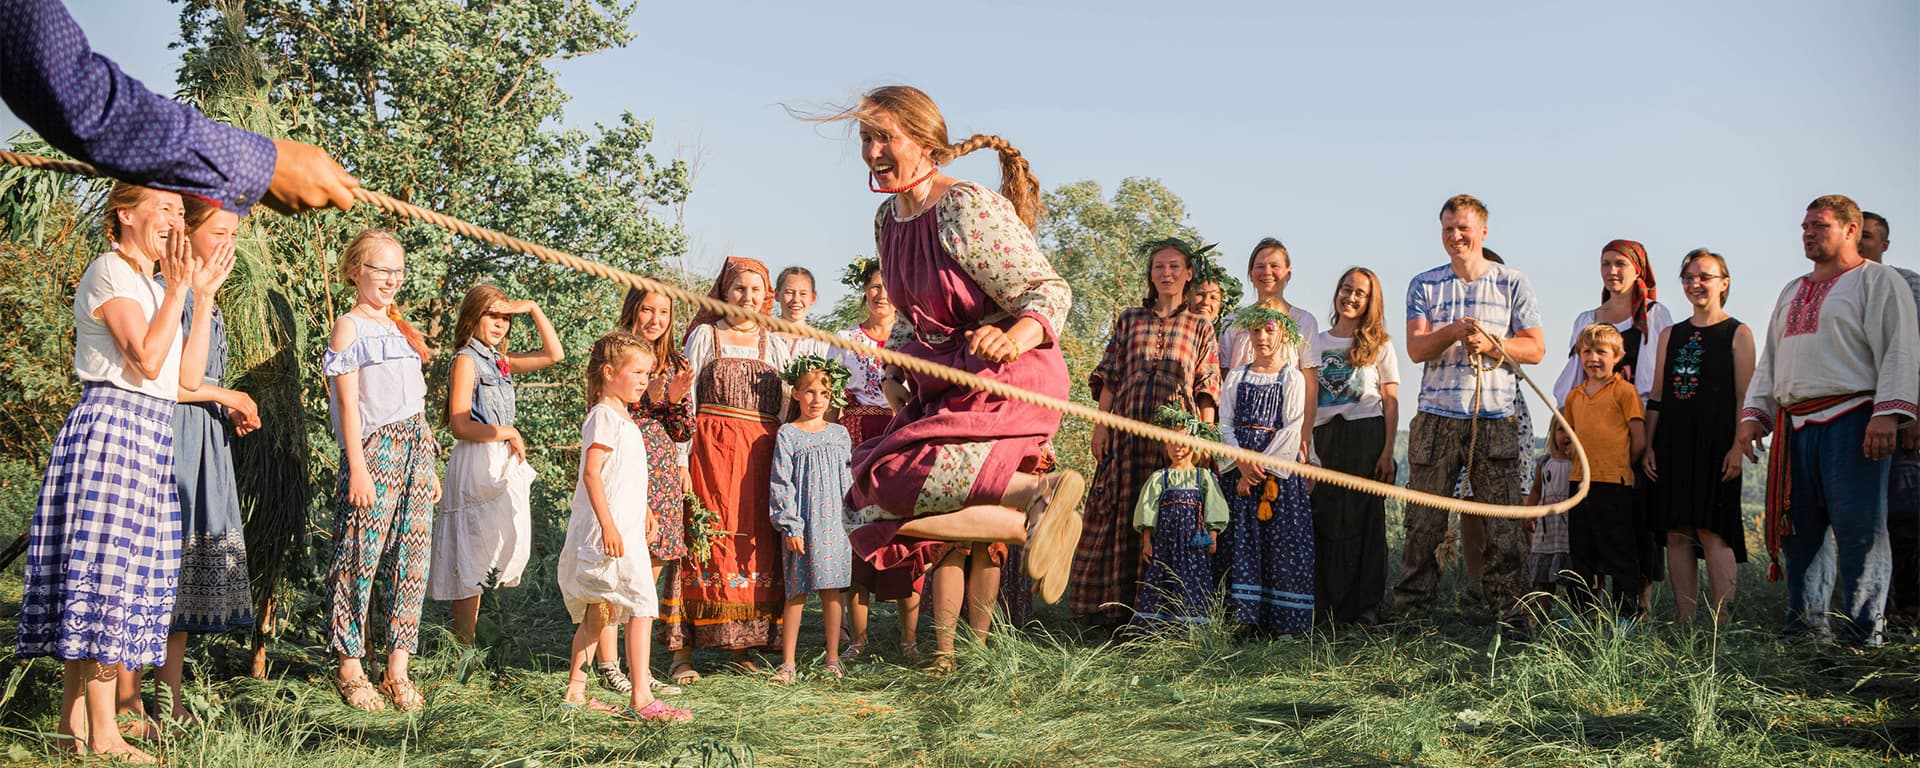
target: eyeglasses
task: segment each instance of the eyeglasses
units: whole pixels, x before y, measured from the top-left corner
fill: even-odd
[[[1680,279],[1683,284],[1695,283],[1697,282],[1702,283],[1717,279],[1724,279],[1726,275],[1707,273],[1688,273],[1680,275]]]
[[[361,267],[371,276],[380,280],[403,280],[406,274],[405,268],[397,268],[391,269],[368,265]]]

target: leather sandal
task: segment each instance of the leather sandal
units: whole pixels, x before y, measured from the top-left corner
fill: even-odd
[[[336,677],[336,687],[346,704],[356,709],[369,712],[383,711],[386,706],[379,693],[367,677],[360,676],[350,680],[341,680]]]
[[[1036,590],[1046,603],[1057,603],[1065,591],[1070,573],[1072,560],[1082,531],[1083,519],[1080,505],[1088,487],[1084,476],[1073,470],[1065,470],[1042,479],[1042,487],[1029,508],[1029,524],[1027,534],[1025,572],[1037,581]]]
[[[410,680],[400,680],[386,679],[380,686],[380,690],[390,698],[398,709],[404,712],[417,712],[424,709],[425,703],[424,699]]]

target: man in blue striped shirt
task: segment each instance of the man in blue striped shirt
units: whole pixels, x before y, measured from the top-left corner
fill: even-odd
[[[1456,195],[1441,208],[1442,243],[1451,261],[1414,277],[1408,289],[1406,344],[1410,358],[1424,365],[1417,412],[1410,425],[1408,454],[1411,489],[1443,494],[1451,492],[1464,466],[1476,500],[1494,504],[1517,504],[1521,499],[1520,437],[1514,422],[1519,383],[1512,370],[1501,365],[1501,352],[1516,365],[1538,363],[1544,355],[1544,333],[1532,287],[1519,271],[1487,260],[1481,248],[1487,233],[1487,208],[1471,195]],[[1437,553],[1451,523],[1445,511],[1411,504],[1403,514],[1406,537],[1401,579],[1394,589],[1393,614],[1403,620],[1425,620],[1431,611],[1431,596],[1439,577]],[[1482,591],[1496,616],[1501,616],[1511,634],[1524,638],[1528,621],[1520,600],[1529,587],[1523,568],[1528,543],[1519,520],[1487,519]]]

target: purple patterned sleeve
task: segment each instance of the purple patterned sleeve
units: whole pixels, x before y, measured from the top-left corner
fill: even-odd
[[[52,145],[127,182],[203,197],[243,216],[266,192],[276,160],[276,149],[270,139],[207,119],[193,108],[154,93],[108,59],[93,52],[77,23],[58,0],[0,0],[0,93],[11,110]]]

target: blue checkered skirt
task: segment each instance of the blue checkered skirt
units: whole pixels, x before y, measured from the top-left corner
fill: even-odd
[[[135,669],[163,663],[180,566],[181,522],[173,455],[173,402],[103,384],[89,384],[58,433],[30,529],[17,648],[20,658],[52,656],[67,660],[91,660]]]

